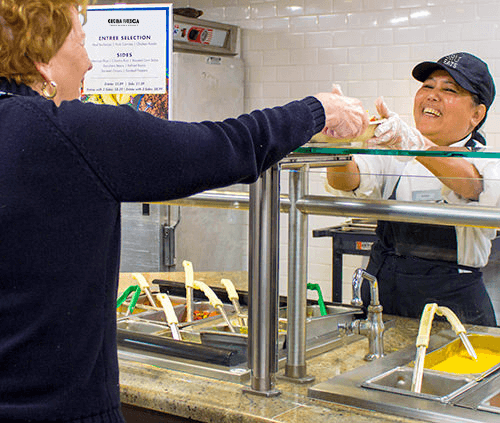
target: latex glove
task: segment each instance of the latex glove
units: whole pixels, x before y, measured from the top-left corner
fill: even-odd
[[[325,127],[321,133],[337,139],[345,139],[354,138],[364,133],[368,126],[368,115],[362,106],[361,101],[343,95],[339,85],[333,84],[331,93],[320,93],[315,96],[322,104],[325,111]]]
[[[382,97],[375,101],[377,111],[381,118],[386,119],[375,129],[375,137],[368,141],[368,145],[372,147],[380,147],[401,150],[423,150],[431,146],[432,142],[426,138],[415,128],[409,126],[395,113],[389,110]]]

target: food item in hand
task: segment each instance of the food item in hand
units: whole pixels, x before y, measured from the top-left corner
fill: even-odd
[[[365,142],[374,137],[375,130],[379,124],[383,122],[383,119],[377,118],[376,116],[372,116],[369,120],[369,124],[367,128],[364,133],[357,137],[353,138],[337,138],[331,137],[321,132],[314,135],[309,142],[312,143],[327,143],[344,144],[354,142]]]

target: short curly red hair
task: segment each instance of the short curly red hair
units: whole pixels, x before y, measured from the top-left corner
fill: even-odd
[[[0,0],[0,76],[16,82],[30,85],[35,82],[42,81],[42,77],[35,67],[34,62],[48,63],[62,45],[72,28],[71,13],[71,7],[77,7],[84,16],[88,0]]]

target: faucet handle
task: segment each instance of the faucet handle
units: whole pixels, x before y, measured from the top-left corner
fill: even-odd
[[[363,282],[365,269],[359,268],[353,273],[352,282],[352,297],[351,304],[355,306],[363,306],[363,302],[361,298],[361,286]]]
[[[347,323],[338,323],[338,325],[337,327],[340,333],[343,334],[347,334],[349,329],[349,327]]]
[[[359,321],[354,320],[356,321],[338,323],[337,327],[341,335],[349,335],[355,333],[356,329],[357,325],[358,327]]]
[[[363,301],[358,297],[351,299],[351,305],[355,306],[359,306],[359,307],[363,306]]]
[[[363,306],[363,302],[361,298],[361,289],[364,279],[368,280],[370,284],[370,305],[375,306],[380,305],[379,299],[378,284],[376,277],[368,273],[362,268],[358,268],[353,274],[352,283],[352,299],[351,304],[357,306]]]

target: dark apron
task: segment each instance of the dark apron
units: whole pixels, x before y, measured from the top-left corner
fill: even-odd
[[[379,283],[379,294],[384,313],[416,318],[420,318],[423,309],[426,304],[435,302],[439,305],[448,307],[456,313],[462,323],[466,323],[490,326],[496,326],[496,319],[490,298],[483,283],[482,272],[475,268],[457,265],[457,245],[455,228],[451,226],[379,221],[377,227],[378,240],[373,245],[367,270],[369,274],[376,276]],[[362,286],[362,295],[364,304],[369,304],[369,288],[367,283]],[[390,198],[394,199],[399,180]],[[467,271],[460,273],[459,268]]]

